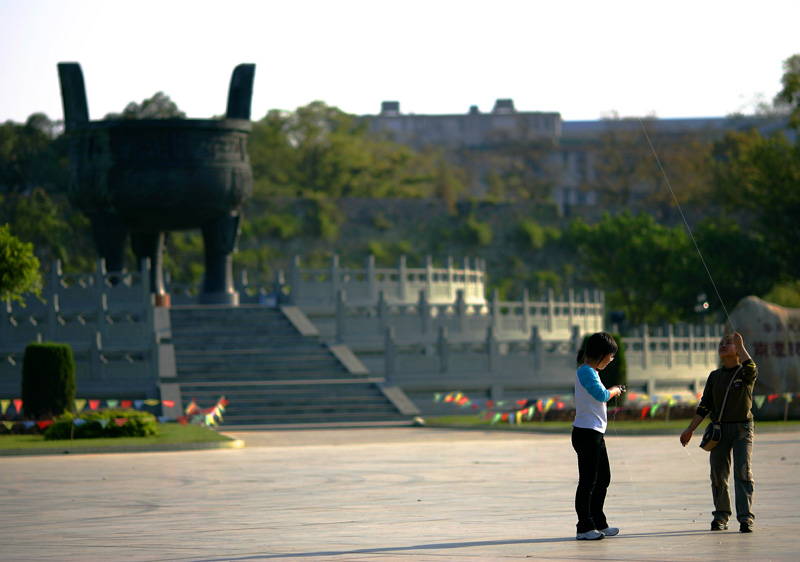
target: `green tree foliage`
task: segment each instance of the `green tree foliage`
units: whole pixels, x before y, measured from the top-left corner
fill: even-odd
[[[577,250],[584,280],[605,291],[609,309],[624,309],[631,324],[638,325],[645,322],[676,321],[679,317],[678,311],[670,306],[670,295],[679,279],[675,279],[675,273],[685,270],[682,263],[690,248],[688,238],[678,227],[670,228],[657,224],[652,216],[642,213],[636,217],[627,212],[615,217],[605,214],[599,223],[590,225],[580,219],[573,220],[567,234]]]
[[[139,104],[133,101],[128,104],[121,114],[114,113],[110,113],[105,116],[105,119],[154,119],[185,118],[186,114],[163,92],[158,92],[150,98],[144,100]]]
[[[67,181],[67,146],[63,138],[59,136],[61,129],[61,123],[52,121],[41,113],[35,113],[22,125],[8,121],[0,126],[0,193],[23,193],[39,186],[50,191],[66,189]]]
[[[716,184],[716,196],[726,210],[733,211],[747,211],[757,218],[756,228],[764,235],[762,251],[771,253],[781,261],[779,267],[786,279],[800,278],[800,173],[800,142],[791,143],[782,132],[765,138],[755,130],[746,132],[728,132],[715,148],[717,163],[715,170]]]
[[[459,171],[436,151],[416,152],[409,147],[369,134],[364,123],[338,109],[317,101],[291,112],[272,110],[262,119],[254,124],[249,143],[249,154],[254,173],[256,193],[273,196],[304,197],[316,194],[332,197],[410,197],[414,198],[439,197],[450,203],[463,189]]]
[[[34,254],[33,245],[21,241],[12,234],[9,225],[0,226],[0,297],[4,301],[14,301],[25,305],[25,293],[32,293],[38,297],[41,290],[41,275],[39,269],[39,261]]]
[[[786,105],[789,112],[789,124],[796,130],[800,130],[800,54],[795,54],[784,61],[783,65],[784,71],[782,78],[782,88],[775,98],[775,105]]]

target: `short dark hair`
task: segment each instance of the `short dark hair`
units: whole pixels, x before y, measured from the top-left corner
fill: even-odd
[[[578,351],[577,359],[578,365],[588,362],[598,361],[610,354],[615,355],[618,350],[618,346],[612,335],[607,332],[598,332],[591,335],[585,342],[585,347]]]

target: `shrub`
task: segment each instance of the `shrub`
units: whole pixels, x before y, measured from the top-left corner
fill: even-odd
[[[75,425],[76,416],[66,413],[58,418],[46,429],[44,436],[46,440],[51,440],[96,438],[133,437],[144,437],[157,435],[158,429],[156,418],[152,413],[133,410],[112,409],[82,414],[76,418],[87,422],[80,425]],[[124,423],[120,426],[115,421],[125,419]],[[104,427],[100,420],[108,420]]]
[[[60,415],[73,409],[76,387],[76,368],[71,348],[67,344],[47,342],[30,344],[25,348],[22,373],[22,397],[25,414],[31,418],[40,418]]]

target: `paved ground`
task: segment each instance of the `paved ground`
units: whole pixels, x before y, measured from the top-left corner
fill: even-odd
[[[234,434],[248,443],[244,449],[185,452],[0,458],[0,561],[143,561],[244,562],[268,560],[336,560],[359,561],[392,560],[479,561],[528,559],[577,560],[798,560],[800,551],[796,538],[800,525],[800,433],[757,434],[754,468],[756,480],[756,533],[708,532],[711,503],[706,453],[697,448],[697,438],[684,450],[676,437],[607,437],[614,479],[606,505],[611,523],[622,528],[620,536],[594,542],[575,541],[573,501],[578,469],[568,436],[413,428],[333,430],[251,432]]]

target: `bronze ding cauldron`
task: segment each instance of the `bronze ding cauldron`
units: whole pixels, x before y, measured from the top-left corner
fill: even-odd
[[[96,247],[109,272],[124,271],[125,242],[129,234],[137,262],[151,258],[151,286],[158,304],[169,306],[169,298],[164,289],[162,258],[165,231],[201,228],[204,243],[205,273],[198,303],[238,305],[238,294],[233,290],[232,261],[240,230],[241,206],[252,195],[253,179],[247,149],[247,138],[251,128],[250,114],[255,64],[238,65],[232,75],[225,118],[216,120],[182,119],[125,119],[90,121],[82,71],[78,63],[58,63],[65,118],[65,129],[69,139],[70,182],[67,193],[70,201],[90,218]]]

